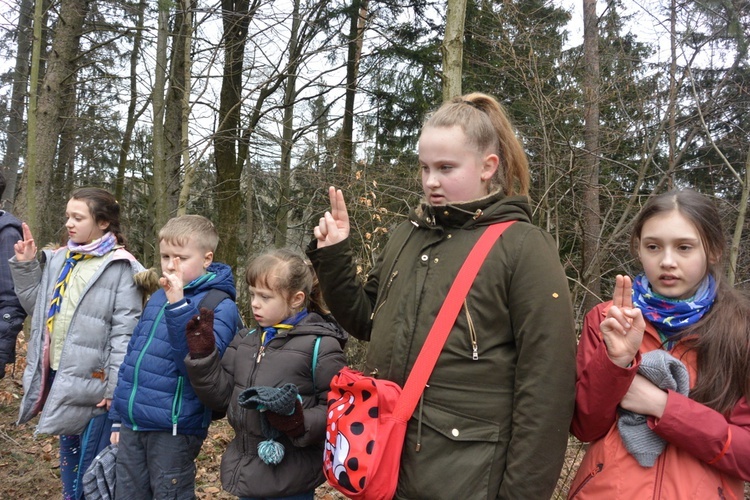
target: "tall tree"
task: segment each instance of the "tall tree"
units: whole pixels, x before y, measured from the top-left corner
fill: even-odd
[[[348,49],[346,77],[345,100],[341,140],[340,153],[337,163],[337,172],[345,176],[350,173],[354,156],[354,109],[358,86],[360,62],[366,24],[369,0],[353,0],[349,11],[350,21],[347,45]]]
[[[237,142],[240,137],[240,114],[241,108],[244,53],[249,22],[260,0],[221,0],[222,11],[223,33],[221,43],[224,53],[224,58],[218,117],[218,125],[214,138],[214,156],[216,165],[218,220],[217,229],[224,239],[217,252],[217,258],[231,265],[238,264],[240,217],[243,205],[240,182],[243,164],[237,158]]]
[[[4,206],[0,204],[0,208],[11,210],[15,198],[16,182],[18,174],[19,162],[25,127],[24,117],[25,101],[29,76],[29,68],[32,42],[31,36],[34,0],[20,0],[19,5],[19,17],[17,27],[17,36],[15,65],[13,72],[13,81],[8,128],[7,146],[2,166],[4,176],[6,180],[6,189],[3,195]]]
[[[49,53],[45,75],[40,87],[36,110],[31,110],[35,115],[35,131],[29,126],[29,134],[34,133],[35,151],[33,182],[29,177],[29,184],[24,188],[34,190],[33,199],[27,200],[37,206],[36,200],[43,199],[49,194],[58,143],[64,125],[60,113],[66,99],[75,98],[65,94],[73,91],[74,87],[72,83],[75,79],[78,68],[77,61],[83,24],[88,10],[88,2],[84,0],[61,0],[59,14],[52,34],[52,47]],[[29,210],[31,221],[37,228],[37,238],[41,241],[49,241],[55,229],[48,225],[39,225],[38,214]]]
[[[443,86],[443,102],[462,94],[462,88],[461,81],[463,73],[463,42],[467,0],[447,0],[447,5],[444,42],[441,47],[443,58],[443,76],[442,80]]]
[[[584,155],[581,160],[583,185],[582,204],[583,213],[581,220],[583,239],[582,265],[584,286],[587,291],[583,303],[583,310],[589,310],[602,300],[601,293],[601,269],[599,261],[598,243],[600,235],[599,178],[599,108],[600,104],[599,87],[599,54],[598,17],[596,11],[596,0],[583,0],[584,42],[584,80],[583,84],[584,102]]]

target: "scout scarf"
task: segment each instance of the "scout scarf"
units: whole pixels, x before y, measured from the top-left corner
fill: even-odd
[[[65,262],[55,285],[46,323],[47,329],[51,333],[53,328],[55,315],[59,312],[66,291],[71,277],[71,271],[79,261],[96,257],[100,257],[112,250],[117,242],[115,235],[109,232],[100,238],[90,243],[83,245],[79,245],[70,240],[68,242]]]
[[[645,318],[652,323],[659,333],[667,340],[687,327],[696,323],[709,311],[716,297],[716,284],[713,276],[709,274],[701,283],[693,297],[683,300],[670,299],[659,295],[653,291],[645,275],[638,275],[633,284],[633,304],[642,311]],[[666,347],[671,348],[671,340]]]
[[[290,330],[309,313],[306,308],[295,315],[287,319],[282,322],[272,326],[263,328],[263,332],[261,337],[262,345],[266,345],[275,337],[279,330]]]

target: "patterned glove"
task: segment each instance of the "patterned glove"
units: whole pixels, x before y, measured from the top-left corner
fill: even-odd
[[[265,412],[267,418],[270,425],[288,436],[292,438],[300,436],[305,433],[304,420],[304,411],[302,407],[301,402],[297,399],[295,403],[295,408],[291,415],[283,415],[269,410]]]
[[[186,338],[190,355],[192,359],[196,359],[205,357],[211,354],[215,347],[215,339],[213,331],[214,311],[206,308],[200,308],[200,314],[192,317],[188,322],[186,326]]]

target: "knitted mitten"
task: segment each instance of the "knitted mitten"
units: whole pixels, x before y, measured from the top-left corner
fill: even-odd
[[[300,436],[305,433],[304,420],[304,411],[300,402],[297,398],[293,412],[289,415],[278,413],[271,411],[267,411],[266,414],[269,424],[292,438]]]
[[[192,317],[188,322],[186,326],[186,336],[189,353],[192,359],[202,358],[211,354],[215,347],[215,339],[213,331],[214,311],[206,308],[200,308],[200,314]]]

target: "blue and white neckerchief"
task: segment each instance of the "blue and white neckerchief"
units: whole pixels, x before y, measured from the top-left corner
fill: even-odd
[[[645,317],[667,341],[667,348],[671,350],[673,343],[670,339],[687,327],[696,323],[709,311],[716,297],[716,283],[712,275],[707,275],[699,286],[694,296],[688,299],[681,300],[671,299],[660,295],[653,291],[649,282],[644,274],[640,274],[634,279],[632,296],[634,305],[640,309]]]

